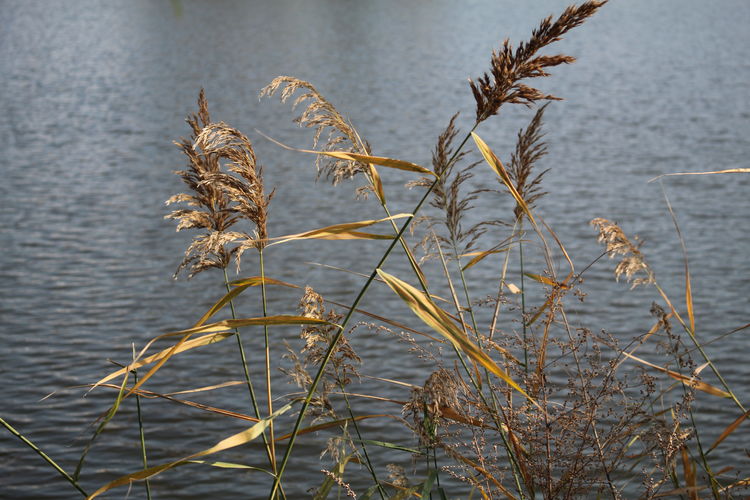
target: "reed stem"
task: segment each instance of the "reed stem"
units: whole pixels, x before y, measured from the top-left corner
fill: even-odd
[[[136,403],[139,432],[140,448],[143,467],[144,470],[148,468],[147,452],[146,449],[145,434],[143,422],[141,406],[141,397],[136,392]],[[144,481],[147,498],[149,500],[152,498],[149,478]],[[138,380],[137,374],[137,370],[132,370],[134,377],[134,384],[137,384]],[[135,346],[133,346],[134,355],[135,353]]]
[[[87,492],[80,486],[76,480],[72,477],[46,454],[31,441],[25,437],[8,423],[0,417],[0,423],[12,434],[35,452],[60,474],[65,479],[85,497],[89,496]]]
[[[249,372],[248,364],[241,338],[239,330],[235,328],[235,335],[237,339],[238,347],[242,364],[245,381],[247,387],[250,395],[251,402],[254,412],[256,418],[262,418],[257,402],[257,400],[252,383]],[[271,447],[265,432],[263,432],[262,437],[270,465],[274,463],[272,458]],[[224,282],[228,294],[231,289],[226,268],[223,268]],[[230,300],[229,302],[231,313],[233,319],[237,318],[233,302]]]
[[[267,410],[269,416],[273,414],[273,405],[271,380],[270,357],[269,331],[268,325],[264,325],[265,369],[266,384]],[[259,263],[261,278],[262,311],[263,317],[267,317],[267,303],[263,249],[259,248]],[[272,419],[268,425],[269,435],[270,457],[272,471],[276,474],[276,455],[275,446],[274,423]]]

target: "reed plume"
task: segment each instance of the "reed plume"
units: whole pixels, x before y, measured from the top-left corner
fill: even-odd
[[[533,208],[537,200],[546,194],[541,188],[541,183],[545,174],[550,170],[544,170],[531,179],[531,175],[537,162],[547,154],[546,144],[542,140],[544,136],[542,132],[543,118],[548,102],[538,109],[533,118],[525,130],[519,130],[517,138],[517,142],[509,164],[508,174],[516,190],[529,207]],[[517,202],[513,212],[516,220],[523,216],[524,210]]]
[[[193,208],[186,208],[173,211],[164,218],[178,220],[177,231],[188,229],[203,229],[205,233],[195,238],[185,253],[185,257],[175,273],[175,277],[185,267],[190,267],[190,277],[211,267],[225,269],[230,261],[230,254],[225,246],[235,239],[235,235],[227,234],[236,219],[229,208],[230,202],[227,195],[212,182],[206,182],[209,177],[220,170],[218,155],[203,154],[193,149],[193,144],[204,127],[210,123],[210,116],[204,90],[201,89],[198,101],[198,113],[189,115],[186,120],[192,131],[190,139],[181,138],[176,144],[187,158],[188,166],[186,170],[176,171],[192,193],[180,193],[169,198],[165,204],[184,203]]]
[[[476,102],[476,120],[477,124],[498,113],[501,106],[506,103],[530,105],[539,100],[559,100],[560,98],[542,92],[522,82],[526,79],[549,76],[548,68],[563,64],[568,64],[575,61],[574,57],[561,54],[551,56],[537,55],[538,51],[548,45],[559,40],[570,30],[580,25],[597,11],[607,1],[588,1],[578,6],[569,6],[554,23],[551,16],[543,20],[527,42],[521,42],[515,50],[507,38],[500,49],[492,52],[490,72],[478,78],[476,82],[469,80],[470,86]]]
[[[259,97],[272,96],[280,90],[280,102],[285,102],[299,90],[303,91],[294,100],[292,104],[293,109],[307,101],[304,111],[293,120],[301,126],[314,129],[313,148],[317,148],[321,137],[326,133],[326,140],[321,151],[344,151],[367,155],[371,154],[369,144],[363,140],[348,120],[309,82],[288,76],[279,76],[260,91]],[[361,162],[319,157],[315,160],[319,176],[323,173],[336,185],[342,181],[350,179],[358,174],[369,171],[367,165]]]
[[[241,255],[247,248],[254,247],[261,251],[267,241],[267,222],[268,206],[273,194],[265,196],[261,168],[258,164],[251,142],[245,135],[222,122],[211,123],[205,92],[201,90],[198,101],[199,112],[188,117],[187,121],[192,130],[191,139],[182,139],[176,143],[188,160],[188,169],[176,172],[190,188],[191,194],[181,193],[169,198],[165,204],[184,203],[191,207],[172,211],[166,218],[178,220],[177,231],[188,229],[201,229],[206,231],[195,237],[185,253],[185,257],[176,271],[175,276],[184,268],[190,268],[189,278],[209,268],[227,269],[233,255],[239,267]],[[250,221],[255,228],[252,234],[230,230],[241,218]]]
[[[303,390],[307,390],[312,386],[313,378],[307,371],[308,367],[315,367],[320,364],[332,339],[338,330],[337,324],[344,317],[333,310],[326,310],[323,297],[308,285],[299,303],[299,309],[302,316],[317,319],[325,319],[329,324],[303,326],[300,335],[304,345],[299,355],[287,344],[287,353],[284,357],[290,360],[294,366],[290,369],[282,368],[283,372],[289,376],[291,380]],[[337,343],[330,362],[326,367],[325,378],[322,384],[318,386],[315,396],[311,402],[311,413],[318,419],[325,416],[334,418],[336,414],[329,399],[331,391],[337,386],[342,389],[353,381],[352,379],[359,376],[358,367],[361,361],[344,334]]]
[[[442,225],[447,232],[446,236],[428,231],[419,243],[427,252],[426,258],[432,256],[431,250],[434,246],[435,236],[440,244],[452,255],[454,247],[462,246],[461,253],[466,253],[472,249],[476,241],[485,231],[484,227],[497,221],[485,221],[464,230],[462,223],[463,218],[473,207],[472,203],[476,198],[479,191],[467,194],[461,192],[461,186],[475,175],[471,172],[480,162],[474,162],[461,168],[455,168],[468,155],[468,151],[457,151],[453,143],[460,132],[454,125],[460,113],[456,113],[451,118],[447,127],[439,136],[432,154],[432,167],[436,177],[422,177],[405,185],[409,188],[416,187],[430,187],[434,183],[429,204],[443,213],[440,218],[426,217],[419,221],[426,220],[431,229],[437,225]]]
[[[633,244],[617,224],[602,218],[595,218],[589,223],[596,227],[599,233],[598,241],[605,244],[605,249],[611,259],[617,255],[622,255],[623,257],[616,267],[614,273],[617,280],[624,274],[628,282],[632,284],[631,289],[641,285],[650,284],[654,283],[654,273],[646,261],[639,249],[639,245]],[[633,279],[633,276],[637,273],[644,273],[646,277]]]

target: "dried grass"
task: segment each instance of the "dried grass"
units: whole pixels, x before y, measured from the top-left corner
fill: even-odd
[[[386,237],[358,233],[355,229],[390,220],[401,237],[427,200],[438,213],[425,232],[440,256],[449,301],[432,295],[416,266],[412,266],[423,290],[382,270],[395,244],[394,240],[344,315],[326,307],[324,297],[308,286],[277,281],[262,275],[240,280],[194,326],[156,339],[181,338],[179,342],[145,357],[149,343],[138,360],[105,380],[126,376],[129,370],[163,362],[169,357],[212,347],[213,342],[236,334],[232,328],[302,324],[299,341],[288,343],[282,370],[305,394],[295,424],[274,436],[271,421],[301,399],[298,392],[285,395],[289,403],[273,412],[268,340],[278,333],[266,331],[266,363],[262,374],[267,384],[268,411],[254,427],[182,459],[122,476],[99,489],[95,494],[189,463],[205,463],[193,459],[244,444],[269,432],[267,469],[224,463],[220,466],[266,471],[270,476],[270,498],[284,497],[284,471],[298,435],[326,432],[326,445],[318,447],[336,463],[322,470],[324,478],[315,498],[324,498],[335,488],[352,498],[363,473],[372,484],[362,495],[397,498],[480,494],[483,498],[557,499],[631,496],[634,477],[643,480],[637,494],[646,499],[675,493],[692,497],[709,490],[715,499],[742,491],[750,484],[739,477],[729,481],[712,471],[709,453],[704,452],[692,412],[698,397],[732,398],[742,413],[714,441],[711,452],[733,433],[749,415],[723,381],[721,391],[698,378],[709,361],[697,368],[671,321],[679,321],[704,356],[694,334],[692,300],[687,300],[690,328],[657,283],[637,240],[631,241],[618,225],[600,217],[591,221],[608,256],[620,258],[614,278],[624,276],[634,286],[653,283],[664,305],[653,302],[654,327],[624,347],[605,330],[570,324],[565,302],[571,292],[586,306],[581,274],[558,278],[554,262],[570,258],[559,238],[549,229],[558,246],[550,249],[540,227],[548,228],[536,210],[546,170],[536,173],[537,164],[547,153],[541,128],[547,104],[538,109],[528,126],[520,131],[507,168],[473,130],[507,104],[532,105],[557,98],[526,85],[525,80],[549,75],[549,68],[574,61],[567,55],[543,56],[539,52],[593,15],[606,2],[590,1],[542,21],[529,40],[513,48],[508,40],[492,55],[490,72],[469,83],[476,102],[476,121],[469,135],[457,146],[456,114],[437,139],[430,173],[410,186],[428,188],[412,213],[332,226],[276,239],[267,236],[268,211],[273,192],[266,194],[261,169],[249,138],[227,124],[211,120],[205,95],[200,93],[197,113],[187,118],[192,136],[177,143],[188,162],[179,174],[190,190],[167,200],[185,206],[166,216],[177,221],[177,230],[198,229],[178,270],[188,269],[191,276],[211,268],[225,269],[249,248],[272,253],[269,240],[278,244],[311,238]],[[463,185],[481,171],[478,164],[467,164],[464,147],[472,135],[483,157],[511,196],[512,214],[518,229],[527,216],[535,232],[526,236],[548,267],[528,273],[484,260],[520,239],[493,215],[466,230],[462,222],[484,190],[466,192]],[[295,122],[313,130],[313,145],[323,150],[370,156],[370,149],[340,112],[307,81],[280,76],[260,92],[305,108]],[[365,326],[382,334],[373,341],[376,347],[393,337],[405,343],[403,363],[428,366],[418,380],[392,380],[378,364],[376,348],[359,357],[348,340],[355,329],[348,324],[356,311],[376,321]],[[266,315],[265,287],[262,292],[263,316],[203,323],[242,293],[261,283],[305,289],[294,314]],[[378,275],[421,321],[445,339],[443,343],[400,320],[361,310],[360,302]],[[426,174],[426,170],[397,160],[340,154],[332,159],[317,155],[317,168],[336,184],[360,173],[374,175],[368,162]],[[383,417],[402,423],[419,448],[387,435],[363,436],[358,421]],[[109,419],[131,394],[160,397],[183,405],[187,402],[128,385],[125,377],[121,384],[106,384],[120,390]],[[526,291],[507,280],[514,271],[517,278],[532,277],[545,295],[526,310]],[[363,381],[389,382],[403,397],[348,390]],[[667,360],[657,365],[633,356],[635,349],[650,340]],[[394,408],[378,414],[357,414],[354,397]],[[211,406],[190,404],[223,417],[257,419]],[[481,238],[491,236],[500,242],[485,252],[470,252]],[[274,442],[287,441],[285,457],[277,463]],[[372,445],[386,449],[385,459],[371,460]],[[488,283],[486,299],[472,300],[471,293]],[[362,471],[348,471],[345,482],[344,467],[349,460],[362,464]],[[476,282],[466,280],[466,268],[483,269]],[[476,312],[487,305],[495,309],[490,322]],[[442,250],[458,263],[451,272]],[[216,383],[202,388],[204,393],[230,384]],[[447,302],[455,306],[455,316],[438,305]],[[468,253],[474,258],[463,268],[459,261]],[[415,459],[410,470],[394,464]],[[426,340],[418,342],[406,332],[421,334]],[[190,335],[203,332],[211,335],[189,340]],[[365,367],[376,374],[359,376]],[[393,220],[406,219],[400,229]]]

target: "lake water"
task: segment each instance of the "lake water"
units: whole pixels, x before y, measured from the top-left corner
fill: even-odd
[[[173,173],[184,161],[171,141],[189,133],[183,117],[194,110],[199,88],[205,87],[212,115],[250,134],[270,185],[278,189],[271,207],[270,234],[281,235],[345,221],[382,217],[375,201],[354,201],[354,185],[315,184],[312,158],[280,149],[255,133],[256,129],[297,147],[311,147],[311,134],[294,126],[289,106],[257,98],[258,90],[280,74],[309,80],[342,111],[373,146],[374,153],[428,165],[435,140],[456,110],[463,129],[471,125],[473,100],[466,81],[487,71],[490,52],[506,37],[524,41],[542,17],[563,11],[567,0],[530,2],[425,0],[365,2],[322,0],[316,2],[162,1],[0,1],[0,145],[0,249],[0,415],[71,471],[97,419],[108,407],[113,392],[66,388],[92,382],[114,368],[108,359],[127,363],[132,349],[160,333],[190,326],[222,293],[221,276],[208,272],[190,281],[171,278],[191,235],[175,233],[163,201],[184,187]],[[684,312],[681,252],[659,183],[648,180],[662,173],[747,168],[750,155],[750,3],[739,0],[722,2],[615,0],[551,51],[576,55],[578,63],[557,69],[540,87],[566,99],[548,106],[545,127],[549,153],[540,167],[550,168],[538,211],[562,238],[580,270],[601,252],[588,221],[596,216],[618,221],[629,234],[638,233],[659,280]],[[707,341],[750,322],[750,177],[746,174],[665,178],[664,183],[689,250],[699,338]],[[383,250],[383,245],[342,242],[280,245],[268,252],[268,276],[318,288],[328,298],[349,303],[363,278],[308,264],[314,261],[369,274]],[[602,260],[587,272],[587,301],[576,309],[573,322],[628,338],[648,330],[654,291],[612,282],[612,262]],[[244,424],[168,403],[144,402],[151,464],[161,463],[208,447]],[[75,499],[76,492],[9,433],[0,430],[0,498]],[[152,482],[156,498],[263,498],[265,477],[191,465],[165,473]],[[138,468],[137,425],[129,404],[108,427],[89,455],[81,483],[91,492],[106,481]],[[234,340],[174,360],[148,387],[154,390],[185,390],[240,378]],[[355,340],[366,374],[422,384],[431,369],[390,337],[359,328]],[[708,351],[742,399],[750,398],[747,329],[709,345]],[[301,439],[288,475],[290,499],[323,481],[318,454],[323,437]],[[505,108],[502,115],[486,122],[478,131],[503,159],[510,157],[517,130],[531,118],[530,110]],[[392,211],[410,211],[422,193],[401,187],[412,176],[398,171],[381,171]],[[738,413],[729,405],[700,396],[695,409],[708,424],[705,440],[711,441]],[[363,305],[420,326],[388,291],[376,286]],[[724,447],[719,462],[747,471],[748,423]],[[235,386],[192,398],[249,413],[243,392]],[[511,218],[509,199],[480,199],[471,218]],[[365,438],[412,442],[395,424],[364,423]],[[268,307],[277,313],[293,313],[299,293],[274,290]],[[258,448],[245,448],[220,457],[230,461],[257,463]],[[275,356],[283,354],[282,339],[294,340],[297,328],[273,329]],[[360,389],[406,399],[409,392],[379,383]],[[261,361],[257,331],[245,333],[253,363]],[[494,183],[490,170],[482,165],[472,181],[478,187]],[[385,270],[410,277],[401,257],[393,255]],[[249,294],[238,306],[257,314],[257,296]],[[241,275],[258,274],[249,253]],[[143,497],[138,484],[129,497]],[[108,497],[124,498],[126,487]]]

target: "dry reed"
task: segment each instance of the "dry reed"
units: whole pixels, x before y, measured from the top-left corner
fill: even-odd
[[[634,244],[618,225],[600,217],[592,220],[607,255],[621,258],[615,269],[616,280],[623,275],[633,286],[653,284],[661,301],[650,307],[657,324],[625,347],[605,330],[571,325],[564,301],[573,293],[585,306],[582,273],[559,277],[555,261],[573,262],[559,239],[537,213],[545,172],[536,173],[537,164],[547,153],[541,128],[546,104],[538,108],[528,126],[520,131],[507,169],[486,143],[473,136],[490,169],[466,161],[466,144],[476,128],[507,104],[537,105],[541,101],[559,99],[525,84],[528,79],[549,76],[549,68],[575,61],[568,55],[539,56],[539,52],[593,15],[606,1],[591,1],[567,9],[555,20],[544,18],[529,40],[514,48],[508,40],[492,55],[489,72],[469,84],[476,103],[474,127],[458,145],[455,114],[436,141],[430,174],[409,184],[426,190],[411,214],[337,225],[284,238],[269,239],[267,225],[269,204],[260,167],[248,137],[223,122],[211,122],[204,92],[198,99],[198,113],[187,118],[193,134],[177,143],[189,162],[179,173],[190,190],[167,201],[187,205],[166,216],[178,221],[177,230],[196,229],[201,232],[190,245],[178,270],[188,269],[190,277],[210,268],[225,269],[251,247],[260,254],[261,275],[238,281],[191,329],[178,331],[180,342],[138,362],[137,368],[212,344],[233,335],[232,326],[262,325],[266,329],[264,379],[267,385],[268,413],[261,416],[252,394],[256,417],[177,399],[133,386],[105,384],[120,391],[115,407],[132,393],[188,405],[224,417],[255,421],[253,427],[181,459],[126,475],[100,488],[94,495],[263,437],[269,462],[266,472],[269,478],[269,498],[286,497],[284,471],[297,437],[323,431],[328,439],[320,451],[333,459],[314,498],[325,498],[336,488],[347,496],[394,498],[465,495],[485,498],[562,499],[599,496],[656,498],[671,495],[695,498],[707,491],[715,498],[731,497],[749,484],[714,472],[693,417],[694,402],[703,394],[732,398],[744,415],[726,428],[710,449],[718,447],[749,415],[725,383],[722,391],[700,380],[700,370],[711,363],[696,338],[688,278],[687,322],[657,283],[637,240]],[[390,236],[356,233],[356,229],[385,221],[392,222],[396,236],[351,304],[341,314],[327,307],[323,296],[305,284],[289,284],[264,276],[263,253],[271,239],[277,244],[314,237],[386,239]],[[351,123],[308,82],[287,76],[277,78],[260,92],[305,107],[295,122],[313,130],[313,148],[341,154],[336,158],[317,156],[316,167],[335,184],[363,173],[373,189],[382,189],[374,163],[427,174],[427,170],[410,163],[374,157]],[[437,241],[431,252],[440,259],[448,300],[432,295],[410,252],[406,254],[422,290],[380,268],[427,200],[439,213],[425,231],[426,241]],[[350,343],[350,321],[356,310],[375,320],[370,328],[405,341],[404,362],[430,366],[417,381],[387,379],[378,367],[361,377],[375,353],[357,354]],[[298,347],[288,343],[282,371],[304,392],[294,425],[274,435],[283,424],[275,419],[301,400],[298,393],[284,395],[288,404],[273,411],[268,324],[303,324]],[[510,195],[513,229],[491,216],[465,229],[463,220],[486,189],[466,193],[462,186],[471,178],[493,172]],[[358,308],[368,289],[378,275],[423,323],[416,326]],[[262,287],[262,316],[205,325],[207,319],[256,284]],[[282,285],[304,289],[296,314],[267,316],[265,285]],[[388,435],[364,436],[356,422],[366,419],[401,422],[418,447]],[[375,379],[392,383],[404,397],[349,392],[351,386]],[[666,360],[662,366],[634,357],[634,350],[653,338]],[[519,270],[484,259],[516,245],[521,249]],[[707,361],[698,368],[672,324],[678,321]],[[525,272],[522,244],[528,239],[547,267]],[[356,414],[355,396],[392,407],[377,414]],[[532,278],[545,292],[527,308],[523,277]],[[389,458],[373,462],[367,449],[382,446]],[[475,265],[482,268],[482,280],[469,281],[464,271]],[[491,280],[488,299],[474,300],[471,294]],[[500,241],[482,253],[473,250],[490,237]],[[276,462],[275,442],[287,442],[284,458]],[[349,461],[363,464],[364,474],[344,468]],[[520,238],[525,217],[534,231]],[[494,310],[490,318],[476,313],[489,304]],[[508,281],[511,274],[521,280],[521,289]],[[413,458],[410,470],[395,464]],[[194,342],[186,340],[196,334],[208,334]],[[393,221],[406,218],[400,229]],[[430,340],[415,342],[413,334]],[[460,259],[473,256],[465,267]]]

